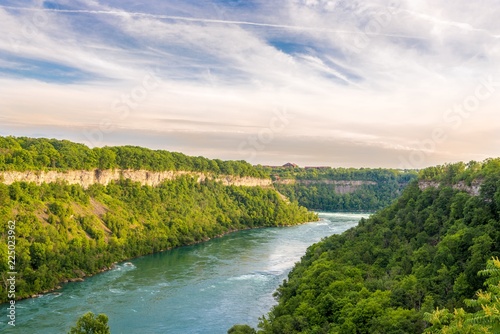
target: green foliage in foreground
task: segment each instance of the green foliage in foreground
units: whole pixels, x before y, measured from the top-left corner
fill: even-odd
[[[7,222],[15,219],[17,288],[17,297],[25,297],[56,287],[59,282],[96,273],[118,261],[171,248],[203,241],[234,230],[260,227],[290,225],[317,220],[317,216],[295,203],[285,202],[274,189],[265,189],[258,187],[225,186],[220,183],[208,180],[199,184],[194,178],[186,176],[172,181],[167,181],[157,187],[145,186],[126,180],[104,186],[96,184],[85,190],[80,186],[55,183],[38,186],[32,183],[15,183],[9,186],[0,183],[0,232],[0,258],[7,259]],[[0,288],[0,301],[7,301],[6,287],[2,284]],[[0,261],[0,272],[3,276],[7,271],[7,261]]]
[[[75,326],[71,328],[68,334],[110,334],[110,329],[108,325],[108,317],[104,314],[100,314],[96,317],[92,312],[89,312],[79,318]]]
[[[339,168],[310,169],[296,168],[282,168],[267,171],[274,177],[276,189],[292,200],[297,200],[299,204],[313,210],[337,211],[373,211],[381,209],[392,203],[395,199],[401,195],[403,189],[413,180],[417,177],[416,172],[404,172],[388,169],[369,169]],[[353,186],[354,190],[345,194],[338,191],[332,181],[360,181],[365,183],[359,186]],[[282,178],[295,180],[296,184],[284,184],[279,182]]]
[[[269,177],[263,170],[258,170],[245,161],[223,161],[218,159],[212,160],[202,157],[191,157],[180,153],[161,150],[152,150],[145,148],[133,146],[107,147],[91,149],[85,145],[64,140],[20,137],[0,137],[0,171],[27,171],[50,170],[65,171],[69,170],[116,169],[124,169],[160,171],[171,171],[180,170],[185,171],[208,172],[215,174],[260,177]]]
[[[472,325],[484,325],[488,314],[497,317],[498,289],[495,281],[490,281],[488,291],[477,295],[477,300],[464,302],[483,286],[485,279],[477,274],[491,256],[500,256],[500,158],[477,164],[454,164],[422,172],[422,182],[432,182],[437,186],[421,190],[417,182],[412,182],[396,202],[367,219],[362,219],[358,226],[340,235],[334,235],[310,247],[306,254],[290,273],[276,293],[279,302],[260,323],[261,333],[421,333],[434,322],[426,314],[437,308],[459,309],[466,307],[474,316],[470,318],[460,311],[451,318],[448,311],[432,315],[442,324],[435,323],[436,329],[440,326],[456,326],[465,318]],[[482,184],[479,197],[469,194],[463,186],[477,181]],[[489,264],[488,273],[499,272]]]
[[[478,309],[478,311],[471,313],[466,312],[463,308],[455,309],[452,314],[446,309],[437,309],[431,313],[425,313],[424,317],[426,321],[431,322],[432,326],[425,333],[470,334],[483,333],[487,334],[500,333],[500,261],[498,257],[488,261],[486,269],[479,272],[480,275],[489,277],[485,283],[487,287],[486,291],[479,290],[476,294],[476,299],[469,299],[464,302],[469,308]]]
[[[257,332],[251,327],[247,325],[241,325],[237,324],[230,328],[227,333],[230,334],[256,334]]]

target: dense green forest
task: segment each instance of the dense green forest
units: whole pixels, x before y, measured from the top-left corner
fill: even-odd
[[[259,325],[261,333],[419,333],[426,331],[440,333],[499,333],[500,264],[497,259],[484,268],[488,260],[500,256],[500,159],[490,159],[482,163],[472,162],[433,167],[420,172],[420,182],[414,181],[405,189],[401,197],[388,207],[359,222],[358,226],[340,235],[333,235],[310,247],[301,262],[297,264],[275,294],[279,302],[268,315],[262,318]],[[476,196],[465,187],[481,182],[480,194]],[[475,293],[483,288],[487,276],[487,291]],[[433,185],[423,190],[423,182]]]
[[[429,322],[432,326],[426,330],[427,333],[444,334],[475,334],[479,333],[490,334],[500,333],[500,261],[498,257],[493,257],[487,264],[486,269],[479,271],[477,274],[488,278],[485,283],[486,291],[480,290],[476,292],[475,298],[464,300],[465,304],[471,309],[475,309],[475,312],[468,312],[462,308],[454,309],[452,313],[449,309],[437,309],[431,313],[424,313],[424,319]]]
[[[273,177],[275,188],[290,199],[312,210],[335,211],[374,211],[388,205],[401,194],[402,189],[417,175],[413,172],[403,172],[388,169],[320,168],[272,168],[259,166],[255,167],[244,161],[224,161],[217,159],[212,160],[202,157],[191,157],[180,153],[129,146],[94,148],[64,140],[18,137],[0,137],[0,171],[29,171],[52,170],[56,171],[106,169],[123,169],[161,171],[184,171],[203,172],[219,175],[249,176],[263,178]],[[332,181],[366,181],[375,183],[361,185],[351,193],[339,193],[335,191],[335,185],[321,182]],[[278,181],[284,179],[298,180],[297,184],[283,184]],[[306,184],[300,181],[317,181],[316,183]]]
[[[180,153],[161,150],[151,150],[146,148],[131,146],[105,147],[101,148],[97,147],[91,149],[85,145],[64,140],[48,139],[42,138],[38,139],[22,137],[0,137],[0,171],[5,170],[23,171],[34,170],[52,170],[65,171],[69,170],[116,169],[124,169],[160,171],[180,170],[187,171],[209,172],[215,174],[261,177],[269,177],[264,170],[255,168],[245,161],[224,161],[217,159],[212,160],[202,157],[191,157]]]
[[[264,171],[272,175],[276,189],[292,200],[312,210],[329,211],[374,211],[386,207],[400,195],[409,182],[417,177],[416,172],[385,169],[372,169],[364,168],[360,169],[348,168],[323,168],[319,169],[313,168],[269,168]],[[336,186],[330,181],[362,181],[366,183],[359,186],[353,186],[353,192],[342,193],[336,190]],[[293,185],[279,182],[284,179],[293,181]]]
[[[259,227],[288,225],[317,220],[317,216],[297,204],[284,201],[274,189],[264,189],[259,187],[225,186],[213,180],[208,180],[198,183],[195,178],[185,176],[178,179],[164,182],[158,187],[142,186],[129,180],[114,182],[106,186],[96,184],[85,189],[77,185],[69,185],[65,183],[51,183],[38,186],[33,183],[18,182],[8,186],[0,183],[0,231],[0,258],[7,259],[7,234],[9,221],[15,221],[17,288],[17,297],[26,297],[55,287],[62,281],[96,273],[118,261],[170,248],[202,241],[234,230]],[[7,301],[6,287],[3,283],[0,287],[0,301]],[[7,271],[7,261],[1,261],[0,266],[2,277]]]

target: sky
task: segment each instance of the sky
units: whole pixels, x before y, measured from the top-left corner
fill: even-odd
[[[223,159],[246,160],[253,164],[276,165],[292,162],[305,166],[417,168],[459,161],[481,160],[500,156],[500,4],[497,0],[426,0],[353,1],[341,0],[221,0],[185,1],[85,0],[24,1],[0,0],[0,135],[58,138],[80,142],[92,147],[110,145],[134,145]]]

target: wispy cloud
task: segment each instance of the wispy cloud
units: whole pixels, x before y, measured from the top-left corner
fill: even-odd
[[[316,27],[312,26],[303,26],[279,24],[231,20],[226,20],[203,18],[179,16],[152,14],[148,13],[121,11],[89,10],[58,9],[48,8],[34,8],[20,7],[0,5],[1,8],[18,11],[47,12],[77,14],[85,14],[108,15],[124,17],[130,17],[147,18],[165,20],[181,21],[199,23],[208,23],[244,26],[250,26],[270,28],[275,28],[299,31],[309,31],[325,33],[338,33],[352,35],[365,34],[373,36],[380,36],[413,39],[421,39],[421,37],[415,36],[410,36],[395,34],[390,34],[371,31],[361,32],[363,31],[354,31],[334,29]]]
[[[276,109],[288,109],[294,118],[252,162],[286,161],[295,156],[299,163],[339,164],[341,158],[348,164],[379,164],[382,160],[366,152],[376,152],[394,167],[400,155],[415,150],[437,128],[444,128],[449,139],[438,146],[422,165],[448,160],[469,159],[475,148],[484,155],[500,155],[493,146],[483,150],[481,143],[488,140],[495,131],[479,131],[500,120],[495,108],[500,101],[500,87],[495,86],[493,94],[455,128],[446,121],[447,110],[464,101],[488,75],[493,75],[494,86],[500,79],[496,65],[500,60],[498,11],[500,7],[494,0],[485,0],[481,6],[460,1],[451,5],[447,1],[425,2],[392,2],[382,0],[366,3],[314,0],[250,1],[236,5],[226,1],[139,3],[132,1],[59,1],[20,6],[13,2],[0,5],[0,33],[8,38],[0,39],[0,107],[3,133],[29,133],[27,129],[39,127],[74,140],[87,141],[82,131],[99,131],[103,120],[112,122],[114,130],[101,133],[99,145],[137,142],[158,146],[155,140],[162,138],[163,148],[235,159],[242,158],[236,149],[241,141],[267,127]],[[126,117],[117,113],[116,103],[134,94],[138,95]],[[145,79],[152,72],[162,83],[141,98]],[[455,8],[467,5],[467,17]],[[125,132],[142,137],[124,140]],[[342,153],[330,155],[328,145]]]

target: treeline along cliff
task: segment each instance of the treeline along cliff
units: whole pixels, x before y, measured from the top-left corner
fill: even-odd
[[[114,262],[175,247],[203,241],[234,230],[270,226],[290,225],[316,220],[317,216],[295,202],[286,201],[278,194],[265,174],[245,162],[212,160],[164,151],[155,151],[137,147],[111,147],[90,149],[83,145],[60,140],[0,137],[0,232],[0,258],[7,259],[8,252],[7,241],[8,221],[15,221],[16,257],[15,261],[17,297],[23,298],[55,288],[63,281],[79,279],[110,267]],[[0,301],[7,301],[7,261],[0,261],[0,271],[3,282],[0,286]]]
[[[335,168],[323,167],[317,168],[279,167],[263,167],[262,169],[272,177],[275,188],[292,201],[296,200],[300,204],[312,210],[329,211],[344,211],[348,212],[361,211],[374,211],[387,206],[402,194],[402,190],[413,180],[417,177],[416,171],[403,171],[391,169],[347,168]]]

